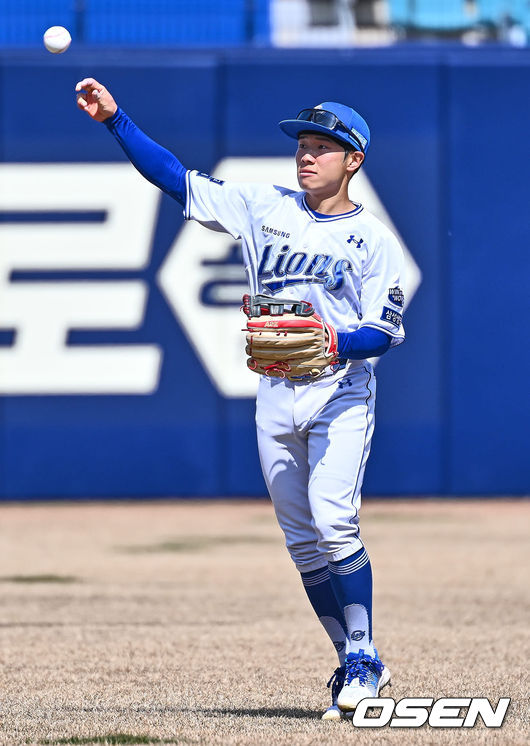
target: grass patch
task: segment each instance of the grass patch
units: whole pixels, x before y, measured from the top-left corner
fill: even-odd
[[[47,746],[71,745],[72,746],[89,746],[92,744],[100,744],[103,746],[110,746],[121,745],[134,746],[138,744],[164,744],[187,743],[194,743],[193,741],[177,739],[166,740],[148,736],[149,735],[136,735],[124,733],[116,733],[103,736],[81,737],[74,737],[62,738],[54,740],[45,740],[38,742]]]
[[[0,582],[18,583],[25,584],[47,583],[64,584],[79,582],[79,579],[73,576],[65,576],[50,574],[43,574],[39,575],[22,575],[4,576],[0,577]]]
[[[225,546],[266,544],[275,544],[275,540],[269,537],[259,536],[214,536],[212,537],[202,536],[200,537],[192,537],[175,540],[169,540],[149,545],[122,546],[118,547],[119,551],[131,554],[164,553],[195,552],[208,551],[213,548]]]

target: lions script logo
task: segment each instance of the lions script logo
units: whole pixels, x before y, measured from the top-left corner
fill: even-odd
[[[344,283],[346,272],[352,272],[352,263],[346,258],[341,258],[334,261],[332,256],[327,254],[309,254],[305,252],[293,252],[288,244],[283,246],[276,256],[271,256],[273,245],[268,243],[264,248],[261,261],[258,270],[258,276],[263,286],[273,293],[289,285],[315,283],[322,283],[328,291],[332,292],[341,288]]]

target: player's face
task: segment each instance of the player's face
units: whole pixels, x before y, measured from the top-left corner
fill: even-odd
[[[352,158],[357,161],[359,155],[362,162],[362,154],[346,153],[341,145],[333,139],[317,133],[304,133],[299,136],[296,158],[298,182],[301,188],[310,194],[314,194],[326,192],[337,193],[347,180],[348,175],[352,168]]]

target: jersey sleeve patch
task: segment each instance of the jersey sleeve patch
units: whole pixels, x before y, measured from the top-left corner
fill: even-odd
[[[209,174],[202,172],[197,172],[197,176],[204,178],[213,183],[218,185],[222,185],[225,183],[224,180],[221,180],[211,176]]]
[[[389,288],[388,295],[388,300],[392,303],[400,307],[404,307],[404,295],[403,290],[398,286],[394,286],[396,287]]]
[[[382,313],[380,318],[385,321],[388,322],[397,328],[399,328],[402,322],[402,315],[394,310],[390,308],[385,306]]]

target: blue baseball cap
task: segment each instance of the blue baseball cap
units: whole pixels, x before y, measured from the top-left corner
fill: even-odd
[[[370,143],[370,131],[368,125],[361,115],[350,107],[336,102],[325,102],[315,107],[301,110],[296,119],[281,120],[278,126],[289,136],[296,139],[301,132],[309,131],[322,133],[356,150],[366,153]]]

